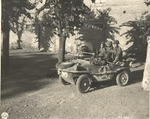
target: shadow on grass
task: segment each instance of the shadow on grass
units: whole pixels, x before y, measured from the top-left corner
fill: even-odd
[[[116,84],[114,80],[110,80],[110,81],[97,82],[93,82],[90,90],[88,91],[91,92],[97,90],[98,90],[111,87],[112,86],[116,85]]]
[[[16,55],[12,54],[10,56],[10,62],[9,67],[2,67],[2,73],[4,68],[7,69],[5,73],[6,74],[2,76],[2,82],[1,80],[2,88],[1,94],[2,100],[5,99],[11,98],[15,96],[20,96],[20,94],[26,93],[30,93],[41,89],[48,85],[49,86],[53,83],[58,76],[57,77],[57,72],[55,66],[56,62],[57,64],[57,59],[56,55],[52,54],[44,53],[46,54],[39,53],[41,54],[33,54],[27,53],[23,54],[23,51],[22,53],[14,54]]]

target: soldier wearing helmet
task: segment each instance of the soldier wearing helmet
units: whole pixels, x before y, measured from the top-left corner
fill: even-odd
[[[99,51],[98,56],[103,56],[104,58],[106,53],[105,42],[101,42]]]
[[[122,61],[122,50],[119,46],[119,41],[117,40],[115,40],[113,44],[113,62],[115,65],[118,61]]]
[[[106,50],[105,46],[105,42],[101,42],[100,44],[100,48],[96,53],[95,51],[95,55],[92,57],[91,57],[90,61],[92,64],[99,65],[105,65],[106,64],[105,57]]]
[[[105,46],[105,42],[101,42],[100,45],[100,47],[97,58],[97,65],[105,65],[106,63],[105,58],[106,50]]]
[[[114,61],[113,60],[113,49],[112,42],[111,41],[107,41],[106,46],[107,46],[106,49],[106,53],[105,57],[106,55],[106,60],[110,62]]]

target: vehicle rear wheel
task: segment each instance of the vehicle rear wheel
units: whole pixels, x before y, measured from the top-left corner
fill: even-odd
[[[120,86],[124,86],[128,84],[129,80],[129,71],[123,71],[119,73],[116,78],[116,83]]]
[[[64,85],[66,85],[71,84],[67,82],[60,76],[59,77],[60,82]]]
[[[91,86],[91,82],[90,78],[86,75],[81,75],[77,80],[77,81],[76,85],[78,92],[82,93],[86,93],[90,88]]]

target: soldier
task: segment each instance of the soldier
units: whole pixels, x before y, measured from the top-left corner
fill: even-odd
[[[113,60],[113,48],[111,40],[110,42],[109,40],[106,44],[107,48],[106,46],[106,53],[105,57],[108,62],[112,62]]]
[[[121,62],[122,60],[122,50],[119,46],[119,41],[117,40],[115,40],[113,44],[113,54],[114,58],[113,59],[113,63],[116,64],[117,62]]]
[[[101,42],[100,46],[100,50],[99,51],[98,56],[102,56],[105,57],[106,51],[105,42]]]
[[[101,66],[106,64],[106,61],[105,56],[106,52],[105,43],[103,42],[101,42],[100,46],[100,50],[95,54],[96,55],[91,58],[91,63],[95,64],[96,65],[100,65],[98,66],[102,65]]]

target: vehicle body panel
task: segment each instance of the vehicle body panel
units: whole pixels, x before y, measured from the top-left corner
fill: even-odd
[[[112,80],[115,75],[124,70],[129,70],[130,72],[130,68],[127,66],[99,66],[92,64],[88,63],[88,62],[80,64],[80,66],[76,61],[76,64],[71,67],[63,69],[59,69],[59,73],[58,74],[66,81],[72,84],[76,84],[76,79],[77,81],[78,77],[84,74],[89,75],[87,76],[91,77],[91,81],[93,82],[100,81]]]

